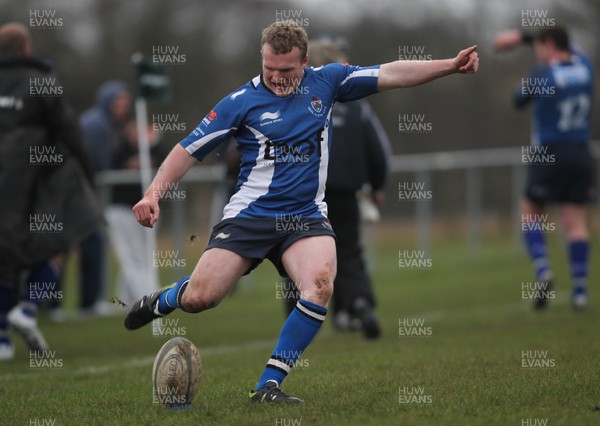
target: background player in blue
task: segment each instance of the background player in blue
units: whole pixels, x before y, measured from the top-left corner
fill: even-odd
[[[251,402],[302,403],[301,399],[286,395],[279,387],[293,365],[315,336],[325,318],[336,272],[335,238],[327,217],[327,206],[323,201],[329,152],[331,110],[334,102],[355,100],[383,90],[415,86],[455,73],[475,73],[478,67],[477,45],[467,48],[451,59],[431,61],[397,61],[376,66],[362,67],[331,64],[318,68],[307,68],[307,35],[304,29],[291,20],[272,24],[263,31],[261,43],[262,73],[221,100],[188,137],[175,146],[158,171],[151,186],[134,209],[138,223],[151,228],[160,216],[158,201],[165,188],[178,181],[195,162],[202,159],[216,146],[231,136],[236,138],[241,157],[241,166],[235,193],[224,210],[223,220],[215,226],[207,247],[191,275],[134,303],[124,323],[127,329],[136,329],[178,308],[188,312],[198,312],[215,307],[229,292],[238,279],[266,258],[272,261],[283,276],[290,276],[300,289],[301,298],[283,326],[278,342],[250,398]]]
[[[559,203],[561,219],[568,241],[568,251],[573,282],[572,301],[574,307],[580,309],[587,306],[587,281],[589,250],[588,234],[585,215],[585,204],[591,201],[595,193],[595,172],[594,161],[588,145],[590,134],[591,103],[593,90],[593,68],[588,58],[571,47],[566,29],[558,27],[539,30],[533,37],[516,30],[500,32],[496,38],[496,49],[509,50],[523,43],[533,43],[536,58],[539,64],[528,77],[523,78],[515,93],[515,101],[518,108],[534,101],[532,149],[527,152],[529,160],[528,179],[522,209],[524,240],[536,272],[536,280],[542,284],[533,304],[537,308],[545,307],[552,291],[554,277],[549,263],[544,235],[543,213],[546,203]]]

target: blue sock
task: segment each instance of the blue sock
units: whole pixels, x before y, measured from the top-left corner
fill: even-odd
[[[571,274],[573,281],[574,292],[581,292],[585,293],[587,286],[588,265],[589,249],[589,245],[588,241],[581,240],[577,241],[573,241],[569,242],[569,248],[568,246]]]
[[[542,230],[535,226],[535,229],[523,233],[524,242],[535,269],[536,279],[542,281],[548,280],[552,275],[547,254],[545,239]]]
[[[319,330],[324,320],[328,309],[315,304],[304,299],[300,299],[284,324],[277,344],[267,364],[257,385],[256,390],[264,387],[267,381],[274,380],[280,385],[303,352],[313,339]]]
[[[164,290],[159,296],[155,310],[155,313],[162,315],[167,315],[176,309],[181,307],[181,298],[187,287],[189,282],[190,276],[185,276],[170,287]]]
[[[27,287],[21,299],[23,312],[26,316],[33,317],[37,316],[38,307],[42,304],[44,300],[49,300],[50,296],[58,292],[58,279],[59,271],[54,262],[50,261],[37,266],[33,269],[30,274],[27,281]]]

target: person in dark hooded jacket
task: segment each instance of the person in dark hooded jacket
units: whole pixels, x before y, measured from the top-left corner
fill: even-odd
[[[92,187],[92,174],[86,149],[82,143],[76,118],[64,98],[63,88],[54,76],[50,62],[32,56],[31,36],[26,26],[19,23],[9,23],[0,27],[0,190],[4,203],[0,211],[0,360],[10,359],[15,355],[9,333],[9,323],[25,338],[30,350],[44,350],[47,346],[37,326],[35,306],[26,308],[20,304],[15,306],[22,275],[43,265],[83,238],[101,222],[101,210]]]
[[[112,80],[102,84],[97,92],[95,105],[83,113],[80,118],[80,124],[92,157],[92,164],[94,173],[105,171],[113,168],[114,157],[119,145],[119,141],[122,137],[124,127],[130,118],[132,97],[125,83],[120,81]],[[84,315],[91,314],[107,314],[111,313],[109,302],[101,300],[106,285],[105,268],[106,238],[103,229],[100,227],[80,244],[80,282],[81,286],[80,313]]]

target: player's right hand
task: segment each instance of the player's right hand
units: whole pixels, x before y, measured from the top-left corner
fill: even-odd
[[[145,195],[133,208],[134,213],[138,222],[143,226],[147,227],[152,228],[158,219],[160,214],[158,199],[152,196]]]

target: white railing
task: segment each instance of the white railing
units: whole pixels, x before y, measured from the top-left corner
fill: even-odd
[[[515,225],[516,236],[521,222],[519,208],[526,170],[522,161],[521,147],[507,147],[476,150],[469,150],[400,155],[392,156],[390,163],[390,173],[414,173],[417,181],[424,184],[426,188],[431,188],[434,172],[457,170],[466,170],[465,182],[468,250],[469,255],[475,257],[481,248],[482,212],[482,188],[481,173],[483,169],[495,167],[510,167],[512,221]],[[431,232],[433,216],[433,207],[431,201],[416,201],[415,218],[417,233],[417,247],[422,250],[429,250],[431,246]],[[100,173],[97,179],[103,203],[109,203],[109,188],[115,184],[140,183],[140,175],[138,171],[113,170]],[[192,167],[181,181],[182,185],[204,183],[219,183],[225,181],[225,165],[203,165]],[[183,203],[172,203],[171,216],[173,231],[173,246],[182,247],[185,241],[185,216]],[[592,141],[592,147],[595,158],[600,159],[600,141]]]

